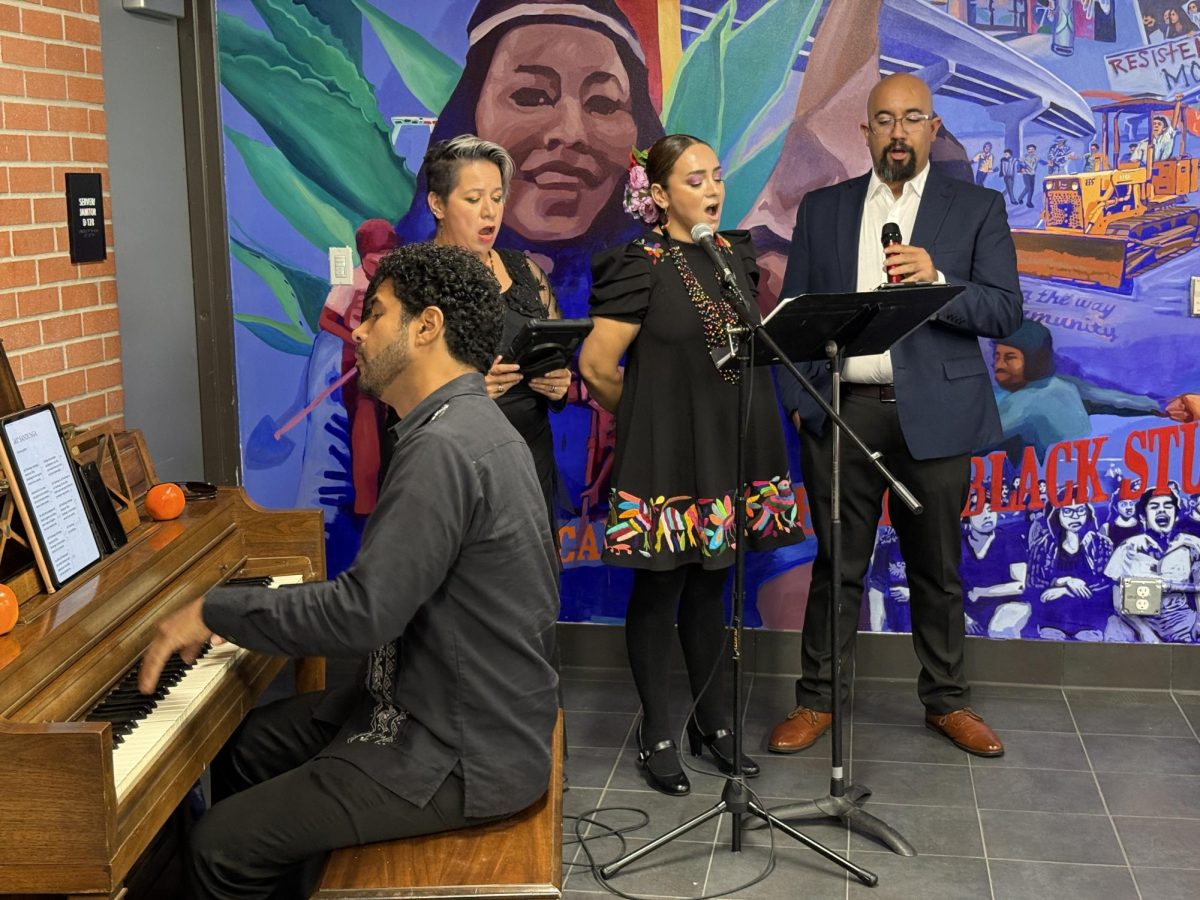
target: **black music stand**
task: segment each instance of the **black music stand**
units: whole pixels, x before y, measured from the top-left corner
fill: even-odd
[[[783,300],[766,320],[776,339],[771,341],[765,326],[755,333],[764,343],[755,362],[782,364],[829,415],[834,426],[831,466],[831,540],[830,642],[831,664],[831,768],[830,791],[826,796],[773,809],[770,815],[787,820],[838,818],[854,830],[875,838],[902,856],[916,856],[916,850],[891,826],[861,808],[870,791],[866,786],[846,783],[842,757],[841,639],[839,633],[839,613],[841,606],[841,515],[840,511],[841,441],[844,433],[875,466],[896,496],[917,515],[922,511],[921,503],[884,467],[880,453],[871,450],[840,418],[840,390],[842,366],[845,358],[883,353],[937,313],[964,289],[961,285],[900,285],[870,292],[803,296]],[[792,359],[807,361],[829,360],[832,377],[832,405],[828,404],[793,365]]]

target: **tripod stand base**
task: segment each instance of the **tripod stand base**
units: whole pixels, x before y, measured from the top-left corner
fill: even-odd
[[[783,820],[807,820],[829,818],[836,818],[847,824],[852,831],[873,838],[886,846],[898,855],[912,857],[917,855],[917,851],[900,833],[883,821],[862,808],[862,804],[871,792],[865,786],[847,785],[843,796],[828,795],[824,797],[779,807],[772,810],[770,815]]]
[[[740,850],[740,819],[743,814],[754,816],[828,859],[852,874],[864,885],[874,887],[878,882],[878,876],[854,863],[770,813],[748,798],[744,785],[732,780],[728,780],[722,798],[718,803],[668,832],[619,859],[600,868],[599,873],[602,879],[607,880],[625,867],[725,812],[734,815],[732,850]],[[914,850],[908,855],[916,855]]]

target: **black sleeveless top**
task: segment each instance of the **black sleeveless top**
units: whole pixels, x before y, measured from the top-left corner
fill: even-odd
[[[551,402],[547,397],[534,391],[524,379],[495,400],[502,412],[530,447],[538,477],[544,493],[552,526],[552,533],[556,533],[555,500],[557,473],[553,449],[553,437],[549,422],[549,411],[561,409],[564,404]],[[529,261],[519,250],[500,249],[496,252],[512,280],[512,285],[501,294],[505,308],[500,348],[507,348],[527,321],[537,318],[549,318],[554,308],[554,297],[547,286],[548,304],[542,300],[543,286],[531,268]]]

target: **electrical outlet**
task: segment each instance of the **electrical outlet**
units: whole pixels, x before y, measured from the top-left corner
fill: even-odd
[[[329,280],[331,285],[352,285],[354,281],[354,271],[352,251],[351,247],[329,247]]]
[[[1120,582],[1121,608],[1126,614],[1143,616],[1158,615],[1161,609],[1162,583],[1160,578],[1152,576],[1138,577],[1122,576]]]

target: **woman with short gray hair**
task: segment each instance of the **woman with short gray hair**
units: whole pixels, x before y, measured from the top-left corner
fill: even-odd
[[[538,265],[519,251],[495,248],[514,167],[512,158],[503,147],[469,133],[432,144],[425,156],[423,165],[428,185],[427,203],[437,223],[433,243],[459,246],[476,254],[497,278],[506,307],[500,349],[507,347],[528,320],[562,317],[546,275]],[[571,378],[570,369],[556,369],[538,377],[524,378],[517,364],[505,364],[498,354],[485,379],[488,392],[530,447],[546,501],[552,535],[557,533],[554,500],[557,475],[548,412],[563,408]]]

